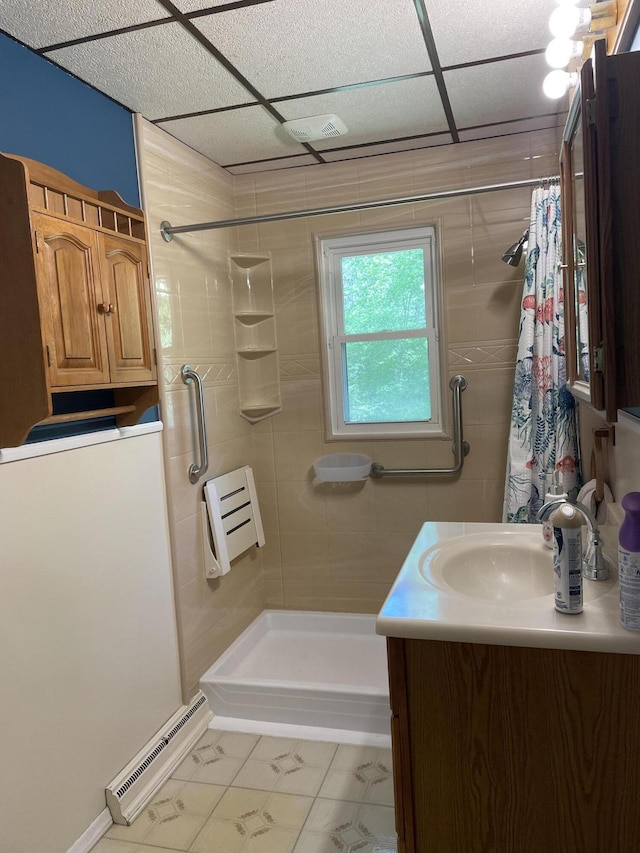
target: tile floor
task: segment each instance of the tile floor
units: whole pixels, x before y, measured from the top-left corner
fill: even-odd
[[[286,853],[396,853],[390,750],[208,730],[131,827],[113,825],[94,849],[94,853]]]

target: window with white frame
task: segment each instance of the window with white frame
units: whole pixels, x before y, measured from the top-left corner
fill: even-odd
[[[327,438],[378,438],[438,436],[443,434],[439,322],[440,289],[435,227],[424,227],[319,239],[318,246],[321,297],[327,427]]]

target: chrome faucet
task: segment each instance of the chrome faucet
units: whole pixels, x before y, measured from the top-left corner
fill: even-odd
[[[585,578],[598,581],[608,580],[610,573],[603,554],[603,544],[596,519],[589,509],[583,504],[579,502],[572,503],[565,498],[559,498],[543,504],[536,516],[536,521],[544,521],[551,511],[562,504],[569,503],[580,512],[589,528],[590,539],[589,544],[583,555],[582,568],[582,573]]]

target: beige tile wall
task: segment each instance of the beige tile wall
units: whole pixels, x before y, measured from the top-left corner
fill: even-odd
[[[208,478],[245,464],[254,464],[252,427],[238,415],[238,394],[229,280],[227,267],[233,234],[229,231],[213,231],[175,236],[170,244],[163,242],[158,224],[165,219],[176,225],[226,218],[233,214],[233,180],[226,172],[149,123],[137,122],[137,138],[143,195],[149,223],[158,326],[160,368],[162,372],[162,411],[164,438],[183,689],[188,697],[196,688],[199,677],[263,608],[264,600],[260,555],[253,550],[234,564],[234,570],[223,578],[207,581],[204,577],[199,508],[203,488],[190,483],[186,472],[194,459],[193,396],[180,379],[180,367],[186,362],[199,372],[204,381],[209,460]]]
[[[240,251],[268,251],[272,253],[283,402],[283,412],[255,426],[256,473],[267,542],[263,557],[267,605],[276,607],[376,612],[382,602],[421,523],[426,519],[500,520],[523,270],[504,265],[500,255],[521,236],[528,223],[531,189],[519,189],[395,207],[236,228],[237,245]],[[318,308],[313,252],[314,234],[435,222],[441,227],[445,304],[448,375],[462,372],[470,383],[463,396],[465,435],[472,449],[459,479],[365,481],[361,484],[323,484],[313,479],[312,460],[325,453],[349,449],[363,451],[387,467],[449,465],[452,459],[449,443],[434,441],[388,441],[328,444],[324,442],[318,328]],[[324,166],[313,166],[235,177],[236,214],[240,216],[341,204],[469,186],[477,186],[557,174],[557,131],[552,130]]]

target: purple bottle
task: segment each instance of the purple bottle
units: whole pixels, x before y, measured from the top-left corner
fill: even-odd
[[[640,492],[630,492],[621,499],[622,506],[625,511],[625,517],[619,532],[618,565],[619,569],[620,607],[621,622],[628,629],[640,631]]]

